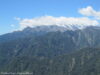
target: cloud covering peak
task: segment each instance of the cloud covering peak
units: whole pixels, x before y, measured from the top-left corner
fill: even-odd
[[[79,18],[69,17],[60,17],[46,16],[41,16],[41,17],[30,19],[24,19],[20,20],[20,25],[22,29],[28,26],[31,27],[45,25],[56,25],[60,26],[69,25],[82,25],[86,26],[87,24],[87,26],[91,25],[94,26],[98,24],[99,23],[95,20],[92,20],[86,17]]]
[[[81,12],[81,14],[86,16],[87,17],[66,17],[62,16],[58,17],[50,16],[44,16],[36,17],[31,19],[25,18],[24,19],[16,18],[19,22],[20,26],[20,29],[23,29],[27,27],[31,27],[44,25],[48,26],[49,25],[56,25],[61,26],[70,25],[74,25],[78,26],[76,25],[81,26],[95,26],[99,24],[98,20],[96,19],[92,19],[87,16],[91,16],[98,18],[100,18],[100,12],[95,11],[91,6],[89,6],[85,8],[81,8],[79,11],[80,14]]]

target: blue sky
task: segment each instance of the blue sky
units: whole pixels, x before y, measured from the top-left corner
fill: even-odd
[[[100,11],[100,0],[0,0],[0,34],[3,34],[14,30],[19,28],[20,27],[19,22],[14,18],[18,18],[18,17],[23,19],[26,18],[30,19],[36,17],[47,15],[57,17],[61,16],[68,17],[83,17],[84,15],[79,14],[78,10],[81,8],[87,8],[85,7],[90,6],[97,11]]]

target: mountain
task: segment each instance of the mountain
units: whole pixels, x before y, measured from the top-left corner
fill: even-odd
[[[33,27],[34,28],[28,27],[26,28],[21,31],[16,31],[11,33],[5,34],[0,36],[0,42],[3,42],[16,39],[19,38],[23,38],[29,36],[33,36],[40,35],[50,32],[55,32],[60,31],[58,32],[72,31],[83,29],[87,27],[91,27],[90,26],[86,26],[72,25],[61,25],[63,26],[52,25],[48,26],[42,25],[43,26],[39,26]],[[93,25],[93,27],[94,27],[94,26]]]
[[[99,70],[100,68],[97,66],[100,66],[99,62],[100,44],[100,27],[94,26],[85,27],[81,28],[76,26],[64,27],[66,26],[57,26],[53,25],[55,26],[40,26],[31,28],[29,27],[24,29],[24,30],[6,34],[0,36],[0,72],[34,72],[34,74],[33,75],[74,75],[98,75],[100,74]],[[81,71],[81,72],[79,71],[80,69]],[[92,71],[94,72],[91,72]]]
[[[33,74],[31,75],[99,75],[100,73],[100,49],[94,48],[84,48],[82,49],[72,53],[59,56],[55,57],[51,59],[40,57],[27,57],[25,56],[17,57],[11,60],[3,69],[5,69],[2,71],[15,72],[27,72],[27,71],[31,73]]]
[[[9,41],[14,40],[18,38],[23,38],[29,36],[33,36],[31,37],[36,36],[42,35],[49,32],[54,32],[58,31],[62,32],[66,31],[66,28],[65,27],[53,25],[54,26],[40,26],[32,27],[34,28],[28,27],[26,28],[21,31],[16,31],[11,33],[5,34],[0,36],[0,42],[5,42],[11,40]]]

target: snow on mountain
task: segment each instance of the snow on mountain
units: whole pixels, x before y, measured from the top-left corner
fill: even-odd
[[[69,30],[73,31],[78,30],[84,29],[88,27],[97,27],[98,28],[100,26],[94,26],[80,25],[52,25],[44,26],[46,25],[42,25],[40,26],[28,27],[24,29],[24,31],[28,31],[32,30],[30,31],[43,32],[52,32],[59,31],[63,32]]]

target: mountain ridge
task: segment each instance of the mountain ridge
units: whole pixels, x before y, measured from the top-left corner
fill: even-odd
[[[47,31],[46,33],[45,29],[47,27],[42,27],[43,31],[41,31],[41,26],[40,28],[38,27],[35,29],[30,27],[23,30],[24,31],[15,32],[7,34],[0,36],[0,72],[31,72],[35,73],[33,75],[73,75],[94,75],[98,75],[100,74],[99,71],[100,68],[97,66],[100,66],[99,61],[100,54],[99,56],[100,50],[100,28],[98,27],[90,26],[92,27],[87,27],[83,29],[71,30],[67,30],[63,32],[61,31],[59,31],[59,26],[58,29],[57,27],[58,31],[55,31],[56,27],[54,25],[53,28],[54,26],[53,32],[50,26],[50,31],[48,27],[46,30],[49,30],[49,32]],[[39,32],[37,29],[40,29]],[[82,69],[81,70],[81,71],[78,70]],[[23,64],[23,68],[22,66]],[[92,71],[94,72],[91,72]]]

